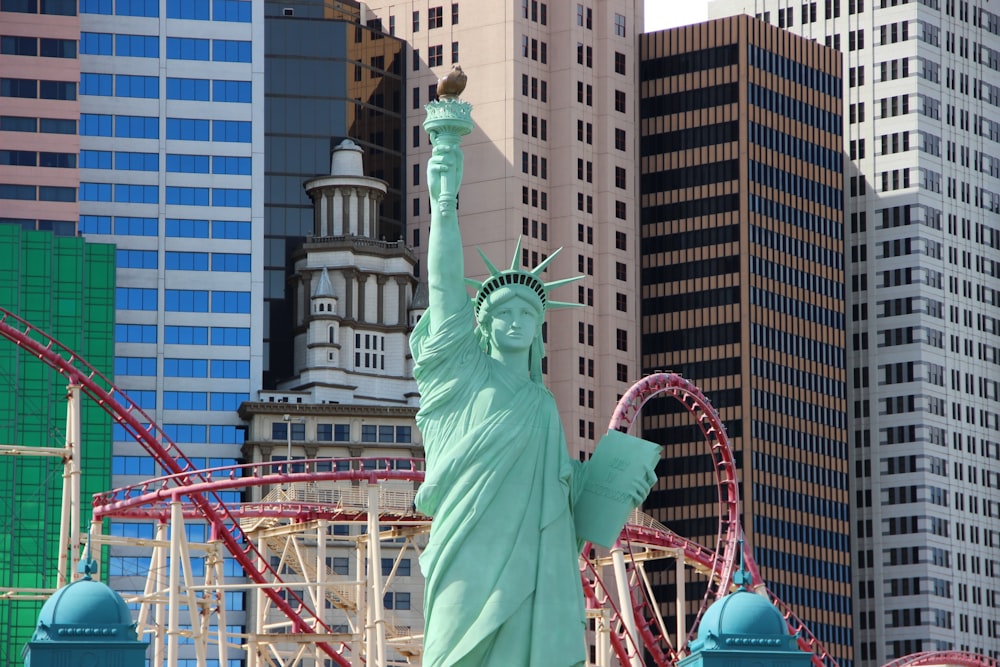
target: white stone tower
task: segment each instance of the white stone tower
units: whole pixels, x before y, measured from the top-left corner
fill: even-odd
[[[384,181],[363,175],[362,150],[348,138],[333,151],[330,175],[307,180],[304,186],[315,207],[314,235],[294,254],[295,271],[293,277],[295,336],[294,378],[280,384],[279,390],[309,391],[314,403],[348,403],[356,405],[417,405],[407,340],[411,324],[409,311],[416,282],[412,275],[416,257],[400,242],[387,242],[375,238],[379,204],[387,189]]]

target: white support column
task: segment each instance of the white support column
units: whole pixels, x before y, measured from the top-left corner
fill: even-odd
[[[348,188],[347,211],[346,210],[347,220],[344,225],[349,227],[351,233],[357,235],[363,235],[360,229],[359,210],[359,200],[357,188]]]
[[[371,478],[368,483],[368,555],[369,559],[368,576],[371,583],[371,596],[369,601],[370,615],[374,632],[369,631],[369,653],[368,664],[374,667],[386,667],[385,644],[386,637],[384,621],[384,612],[381,570],[381,555],[379,535],[380,530],[379,515],[379,486]]]
[[[219,664],[226,665],[228,660],[228,628],[226,611],[227,603],[225,590],[223,586],[225,582],[225,560],[222,555],[222,541],[211,538],[207,545],[206,558],[206,583],[216,587],[216,594],[218,598],[218,609],[217,620],[218,638],[217,649]],[[206,613],[206,617],[211,615]]]
[[[179,612],[181,599],[180,586],[181,541],[178,537],[178,530],[183,531],[183,521],[182,504],[179,497],[174,496],[171,502],[170,545],[170,560],[168,568],[168,590],[167,594],[168,614],[167,641],[167,665],[176,665],[179,655]]]
[[[342,193],[339,187],[333,191],[331,198],[330,227],[331,235],[337,236],[346,234],[344,219],[344,206]]]
[[[626,643],[626,647],[630,660],[630,667],[643,667],[641,657],[638,649],[639,639],[634,615],[625,565],[623,548],[617,541],[611,551],[612,561],[619,601],[619,607],[623,623],[630,638]]]
[[[64,550],[60,550],[60,562],[68,567],[68,572],[59,571],[60,586],[64,585],[63,574],[71,581],[80,577],[78,570],[81,552],[81,481],[81,442],[82,438],[80,385],[72,384],[67,387],[67,406],[66,447],[68,456],[64,468],[64,483],[63,496],[65,509],[68,495],[68,515],[69,523],[68,544],[69,560],[68,564],[63,561]],[[60,538],[61,542],[65,533]]]
[[[247,667],[261,667],[263,663],[261,659],[262,647],[257,638],[264,633],[269,600],[264,591],[263,587],[257,587],[254,592],[255,600],[254,609],[255,615],[253,635],[248,643],[247,658]],[[261,560],[266,563],[270,561],[270,550],[265,539],[258,539],[257,546]]]
[[[596,619],[595,644],[596,661],[595,663],[596,667],[611,667],[612,653],[612,646],[610,640],[610,612],[607,608],[603,607],[599,610],[601,615]]]
[[[156,610],[155,616],[151,622],[155,628],[152,641],[153,647],[153,660],[152,665],[159,667],[164,664],[164,610],[161,604],[148,602],[151,598],[163,595],[167,583],[164,579],[166,571],[168,543],[168,524],[159,521],[156,532],[156,543],[151,560],[151,565],[144,593],[147,601],[140,609],[139,622],[139,628],[143,626],[143,609],[147,610],[151,608]]]
[[[319,236],[329,236],[333,233],[331,229],[332,217],[330,214],[330,198],[328,193],[325,189],[321,189],[318,198],[318,205],[316,209],[314,228],[314,235]]]
[[[367,598],[368,592],[366,570],[366,563],[367,541],[371,536],[367,534],[364,537],[366,542],[365,549],[360,549],[360,542],[355,542],[355,577],[356,583],[354,587],[355,594],[357,599],[355,625],[353,629],[353,635],[359,638],[359,643],[364,643],[364,651],[356,650],[352,652],[351,657],[352,667],[363,667],[369,658],[368,639],[368,628],[373,624],[369,623]]]
[[[325,606],[328,576],[328,569],[326,564],[327,552],[328,529],[329,521],[321,518],[317,523],[316,534],[316,581],[313,605],[317,611],[323,610]],[[315,652],[316,666],[323,665],[323,653],[317,646]]]
[[[676,604],[676,641],[674,645],[677,651],[681,651],[685,647],[687,634],[686,623],[686,602],[685,579],[685,564],[683,550],[678,549],[675,556],[676,567],[675,572]]]

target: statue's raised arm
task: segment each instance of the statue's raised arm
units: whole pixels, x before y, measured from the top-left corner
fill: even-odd
[[[431,200],[431,221],[427,260],[429,308],[432,328],[462,308],[469,299],[464,282],[463,248],[457,215],[457,196],[462,177],[464,156],[458,146],[442,142],[435,145],[427,169],[427,174]]]
[[[454,71],[440,82],[438,92],[440,100],[427,106],[428,114],[424,126],[430,136],[433,149],[427,168],[428,185],[431,203],[431,223],[428,244],[427,268],[429,308],[431,330],[464,307],[469,300],[464,281],[463,248],[457,214],[457,204],[464,168],[464,156],[460,147],[461,137],[472,130],[471,106],[457,97],[464,87],[465,76],[457,65]]]

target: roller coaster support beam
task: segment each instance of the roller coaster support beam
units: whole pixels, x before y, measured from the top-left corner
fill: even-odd
[[[627,635],[630,640],[627,650],[630,658],[630,667],[643,667],[642,660],[638,646],[639,636],[635,620],[627,572],[624,557],[624,551],[620,541],[617,541],[611,551],[612,561],[622,619]]]
[[[367,645],[368,649],[367,664],[372,667],[386,667],[386,633],[382,599],[383,595],[380,542],[379,503],[379,487],[374,477],[368,482],[368,522],[367,533],[368,573],[371,583],[368,610],[369,626],[367,630]]]
[[[182,560],[181,551],[181,542],[179,538],[178,529],[183,530],[182,504],[179,496],[174,496],[171,503],[170,544],[170,556],[168,580],[169,592],[169,600],[167,636],[167,665],[176,665],[178,657],[180,624],[179,619],[180,607],[179,602],[181,597],[180,588],[180,569]]]
[[[60,588],[70,581],[79,577],[78,570],[81,548],[81,511],[80,498],[81,458],[80,454],[82,433],[81,424],[81,385],[71,383],[67,388],[67,402],[65,451],[62,499],[63,512],[61,522],[57,583]]]
[[[685,647],[687,638],[686,619],[686,593],[685,562],[683,549],[678,549],[675,553],[675,577],[676,597],[675,601],[676,617],[676,639],[675,648],[680,653]]]

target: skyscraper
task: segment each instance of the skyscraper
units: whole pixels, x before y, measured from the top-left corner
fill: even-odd
[[[85,358],[95,368],[110,376],[113,366],[114,246],[86,242],[80,237],[57,236],[48,231],[25,231],[14,225],[0,223],[0,305],[28,321]],[[5,482],[0,496],[0,589],[51,589],[56,587],[64,468],[59,458],[32,456],[0,456],[0,476]],[[0,443],[8,446],[63,448],[66,443],[66,379],[8,340],[0,341]],[[81,492],[84,499],[110,487],[109,470],[111,423],[99,405],[85,399],[81,403]],[[20,653],[26,641],[30,639],[43,601],[15,593],[0,604],[0,666],[11,667],[24,664]],[[84,500],[80,520],[87,526],[89,505]]]
[[[885,0],[832,0],[809,2],[719,0],[709,6],[712,14],[754,13],[771,23],[841,50],[844,63],[845,166],[847,247],[850,437],[853,460],[852,497],[855,509],[854,583],[857,654],[863,665],[877,665],[916,651],[955,649],[1000,656],[1000,617],[992,583],[1000,574],[996,520],[1000,507],[1000,408],[998,404],[1000,304],[997,262],[1000,245],[1000,181],[998,103],[1000,83],[1000,12],[984,0],[929,0],[908,3]]]
[[[788,604],[844,667],[852,664],[845,376],[841,135],[841,66],[838,52],[744,16],[641,35],[641,205],[642,365],[644,372],[670,369],[698,384],[725,422],[740,474],[744,530],[765,581],[776,595]],[[718,496],[711,457],[698,427],[679,405],[659,400],[643,409],[643,436],[665,446],[660,479],[644,505],[644,510],[679,534],[714,548],[718,526]],[[654,573],[658,601],[676,599],[673,567]],[[705,589],[689,583],[685,599],[700,601]],[[665,615],[676,615],[675,605],[665,605]],[[694,601],[685,610],[690,628]]]
[[[3,27],[0,37],[0,203],[0,224],[16,224],[26,229],[51,230],[60,235],[72,235],[76,233],[78,173],[77,169],[79,105],[77,91],[80,72],[77,51],[79,27],[75,0],[13,0],[0,5],[0,23]]]
[[[584,280],[554,293],[554,299],[579,302],[581,308],[551,313],[546,327],[547,383],[558,401],[572,456],[583,456],[595,446],[618,398],[638,376],[636,155],[637,137],[636,35],[642,24],[642,3],[635,0],[596,0],[578,3],[525,1],[444,3],[409,0],[399,3],[377,0],[368,4],[372,17],[407,42],[405,123],[407,243],[423,258],[430,216],[424,171],[431,147],[422,128],[424,105],[434,97],[437,80],[459,62],[470,79],[462,98],[473,104],[474,131],[464,142],[465,171],[459,206],[468,276],[483,277],[488,273],[473,248],[480,247],[496,266],[510,261],[519,235],[523,240],[519,265],[533,267],[561,246],[564,252],[547,270],[554,278],[582,273]]]
[[[238,459],[243,438],[236,409],[261,385],[263,325],[263,253],[263,201],[264,76],[263,4],[240,0],[206,2],[139,0],[125,2],[86,0],[80,3],[80,231],[89,238],[116,243],[115,366],[117,384],[157,422],[198,465],[230,465]],[[117,426],[113,430],[112,470],[115,486],[159,475],[149,456]],[[125,594],[142,585],[149,553],[114,550],[109,563],[110,585]],[[131,524],[114,521],[111,535],[153,536],[153,523]],[[242,624],[241,610],[233,608],[232,624]]]

